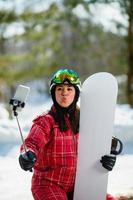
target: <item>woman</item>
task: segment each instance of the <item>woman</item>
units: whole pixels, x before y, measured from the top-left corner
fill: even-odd
[[[50,91],[53,102],[51,109],[47,112],[42,114],[33,121],[32,127],[28,136],[25,140],[25,144],[27,148],[27,152],[23,152],[23,145],[21,148],[21,154],[19,157],[19,162],[22,169],[26,170],[32,170],[34,167],[34,171],[32,179],[32,193],[35,200],[72,200],[73,196],[74,184],[76,171],[77,157],[77,150],[79,131],[79,119],[80,111],[77,102],[79,97],[80,91],[80,80],[78,75],[75,71],[67,69],[62,69],[57,71],[54,75],[51,80],[50,87]],[[106,155],[101,158],[102,166],[109,170],[112,170],[116,160],[116,156],[106,156]]]

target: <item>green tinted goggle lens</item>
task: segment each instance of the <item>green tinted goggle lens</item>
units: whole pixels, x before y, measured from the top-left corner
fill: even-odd
[[[56,74],[53,80],[54,83],[62,83],[66,80],[67,80],[72,84],[79,84],[80,83],[79,78],[78,78],[76,73],[72,72],[74,73],[66,72],[68,73],[60,73],[60,72]]]

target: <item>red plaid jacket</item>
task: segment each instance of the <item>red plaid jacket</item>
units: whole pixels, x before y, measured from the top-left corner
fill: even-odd
[[[58,125],[55,122],[52,116],[48,113],[40,116],[35,119],[32,126],[28,136],[25,141],[25,144],[29,150],[31,150],[36,153],[37,159],[37,160],[34,167],[34,174],[32,180],[32,187],[39,185],[49,185],[56,184],[60,186],[67,192],[72,190],[74,186],[75,176],[76,172],[77,154],[77,150],[78,136],[79,134],[74,135],[71,129],[68,130],[64,132],[60,132]],[[66,121],[70,128],[70,124],[69,119],[67,116]]]

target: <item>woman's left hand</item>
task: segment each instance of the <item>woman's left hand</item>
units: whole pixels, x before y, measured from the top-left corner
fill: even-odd
[[[103,167],[109,171],[111,171],[113,168],[115,164],[116,160],[116,156],[109,154],[111,155],[106,155],[102,156],[100,162],[101,162]]]

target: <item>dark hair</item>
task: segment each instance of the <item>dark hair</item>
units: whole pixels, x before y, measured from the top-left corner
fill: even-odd
[[[78,106],[76,104],[78,100],[79,96],[79,90],[76,86],[75,88],[76,92],[74,100],[70,106],[66,108],[61,107],[57,102],[55,96],[55,90],[56,86],[52,88],[51,93],[52,98],[54,103],[55,111],[51,109],[50,112],[50,113],[54,118],[54,119],[57,123],[59,126],[60,131],[65,131],[69,129],[69,128],[66,121],[66,116],[69,117],[70,125],[73,132],[75,134],[79,132],[79,124],[80,110]]]

